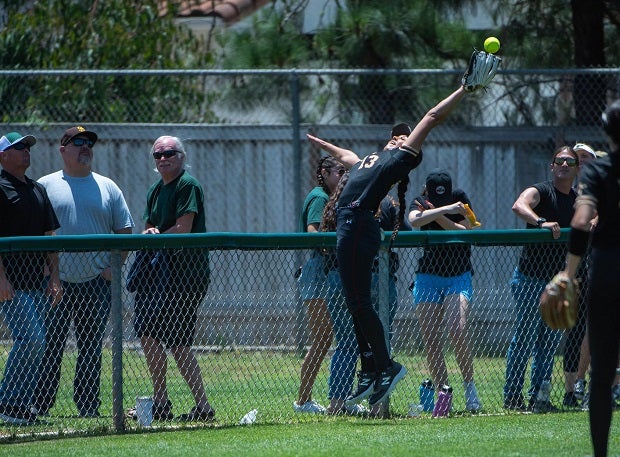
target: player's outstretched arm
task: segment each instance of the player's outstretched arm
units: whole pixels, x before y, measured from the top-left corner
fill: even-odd
[[[468,92],[474,92],[482,88],[486,88],[490,83],[496,74],[502,59],[490,53],[482,51],[474,51],[471,56],[468,67],[463,76],[460,87],[430,110],[426,114],[413,130],[403,145],[412,148],[417,151],[421,150],[422,144],[430,131],[436,126],[443,122]]]
[[[339,147],[319,138],[314,136],[310,134],[307,134],[307,137],[312,144],[320,148],[328,153],[337,160],[341,163],[348,169],[361,160],[353,151],[349,150]]]
[[[445,120],[462,99],[467,93],[462,86],[455,91],[436,105],[436,106],[429,110],[419,123],[415,127],[404,143],[404,145],[412,148],[417,151],[421,150],[423,142],[430,131]]]

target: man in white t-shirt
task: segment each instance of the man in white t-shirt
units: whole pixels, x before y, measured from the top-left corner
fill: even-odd
[[[89,252],[64,252],[60,254],[60,278],[65,289],[63,300],[49,312],[46,321],[47,332],[45,353],[40,366],[40,376],[35,395],[34,407],[38,415],[46,415],[55,402],[60,380],[63,351],[72,322],[76,335],[78,355],[75,370],[73,399],[81,417],[99,417],[102,342],[110,309],[111,299],[110,289],[111,273],[109,252],[93,251]],[[92,172],[93,147],[98,139],[97,134],[80,126],[67,129],[62,137],[59,150],[63,160],[63,169],[43,177],[37,181],[45,187],[61,225],[57,235],[106,234],[131,234],[134,223],[121,190],[111,179]]]

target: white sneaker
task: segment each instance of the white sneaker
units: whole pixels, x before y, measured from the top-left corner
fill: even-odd
[[[300,406],[297,402],[293,402],[293,408],[296,413],[324,414],[325,414],[326,410],[325,408],[313,400],[310,400],[301,405]]]
[[[577,380],[574,385],[574,396],[578,399],[576,400],[582,401],[585,395],[587,382],[583,379],[577,379]]]
[[[464,382],[466,406],[466,410],[469,412],[478,412],[482,406],[478,396],[477,390],[474,381]]]
[[[354,416],[360,416],[368,414],[370,412],[368,408],[361,404],[357,404],[353,403],[355,404],[347,405],[345,403],[344,411],[345,409],[346,414]]]

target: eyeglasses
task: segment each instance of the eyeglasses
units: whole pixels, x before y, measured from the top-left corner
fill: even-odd
[[[21,142],[20,142],[11,146],[13,149],[18,150],[30,149],[30,147],[28,144]]]
[[[168,159],[169,158],[176,156],[179,152],[180,151],[172,150],[165,150],[167,151],[156,152],[152,153],[155,160],[159,160],[163,157]]]
[[[339,168],[337,169],[333,169],[331,170],[336,172],[335,173],[339,176],[343,176],[346,172],[347,171],[343,168]]]
[[[568,157],[555,157],[552,162],[556,165],[563,165],[565,161],[567,165],[569,167],[575,167],[577,164],[577,160],[576,158]]]
[[[94,145],[94,141],[84,138],[73,138],[71,141],[72,144],[77,147],[82,147],[80,146],[86,145],[90,148]]]

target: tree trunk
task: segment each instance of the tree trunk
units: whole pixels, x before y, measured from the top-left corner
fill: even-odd
[[[574,60],[577,68],[587,68],[606,67],[604,48],[604,34],[603,27],[604,7],[603,0],[571,0],[574,42]],[[576,75],[574,89],[575,109],[577,124],[582,125],[591,125],[600,123],[600,115],[606,104],[607,79],[603,76],[587,75]]]

